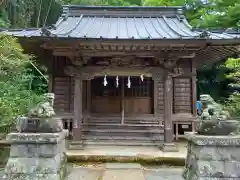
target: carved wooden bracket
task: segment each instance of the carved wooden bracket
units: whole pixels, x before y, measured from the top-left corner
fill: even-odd
[[[153,73],[152,76],[152,80],[159,82],[159,81],[163,81],[163,79],[164,75],[160,73]]]
[[[177,61],[178,63],[179,59],[184,58],[191,58],[195,57],[195,53],[191,53],[191,54],[184,52],[182,53],[168,53],[163,57],[156,57],[155,60],[156,61],[165,68],[170,70],[170,69],[174,68],[177,64]]]
[[[92,58],[88,57],[86,57],[80,56],[76,57],[72,56],[74,57],[70,57],[72,64],[77,66],[81,66],[88,63],[88,61]]]
[[[86,72],[84,68],[77,68],[73,66],[67,66],[64,70],[64,71],[67,75],[77,77],[83,80],[89,80],[94,79],[94,73],[88,72]]]

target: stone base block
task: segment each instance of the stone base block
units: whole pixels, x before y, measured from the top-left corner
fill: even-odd
[[[164,152],[178,152],[178,149],[175,143],[165,143],[159,148]]]
[[[188,141],[188,150],[187,157],[183,174],[183,178],[186,180],[203,180],[207,179],[212,180],[210,179],[229,180],[240,179],[240,136],[207,136],[187,133],[186,138]]]
[[[66,150],[65,143],[65,138],[67,134],[66,130],[58,133],[12,133],[7,136],[7,138],[11,143],[10,156],[6,165],[4,172],[3,180],[63,180],[66,174],[67,164]]]
[[[71,150],[83,150],[84,149],[83,142],[84,141],[74,141],[70,142],[69,140],[68,145],[68,149]]]

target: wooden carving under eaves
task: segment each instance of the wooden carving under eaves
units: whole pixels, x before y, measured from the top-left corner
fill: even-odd
[[[80,66],[87,64],[90,59],[90,57],[86,57],[80,56],[78,57],[74,57],[70,58],[73,65]]]
[[[149,77],[153,76],[151,75],[158,72],[159,73],[164,74],[168,73],[163,69],[158,67],[130,67],[110,66],[87,66],[83,67],[71,66],[67,66],[65,69],[65,73],[70,76],[74,76],[79,78],[83,80],[90,80],[94,78],[96,76],[105,76],[103,75],[112,76],[139,76],[143,74],[148,77]]]
[[[94,68],[83,68],[71,66],[67,66],[64,70],[65,74],[68,74],[66,75],[77,77],[83,80],[89,80],[94,79],[94,77],[96,74],[96,69]]]
[[[115,56],[113,57],[106,57],[101,59],[101,58],[96,61],[96,65],[103,65],[115,67],[144,67],[152,65],[150,61],[143,59],[145,58],[141,58],[134,56]]]

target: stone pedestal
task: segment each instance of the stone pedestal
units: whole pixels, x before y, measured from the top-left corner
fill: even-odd
[[[65,139],[67,135],[67,131],[63,131],[58,133],[11,133],[7,135],[7,140],[11,142],[10,156],[6,165],[4,174],[3,179],[6,180],[63,180],[65,176],[66,172],[66,162],[67,164]]]
[[[214,179],[221,180],[236,180],[240,179],[240,135],[234,136],[209,136],[199,135],[191,133],[186,134],[186,138],[188,141],[188,149],[186,162],[185,167],[183,174],[183,178],[186,180],[216,180]]]

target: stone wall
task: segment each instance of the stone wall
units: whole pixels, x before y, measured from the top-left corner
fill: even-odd
[[[191,134],[190,133],[185,136],[188,141],[188,150],[184,173],[183,174],[183,178],[186,180],[231,180],[240,180],[240,136],[207,136]]]

